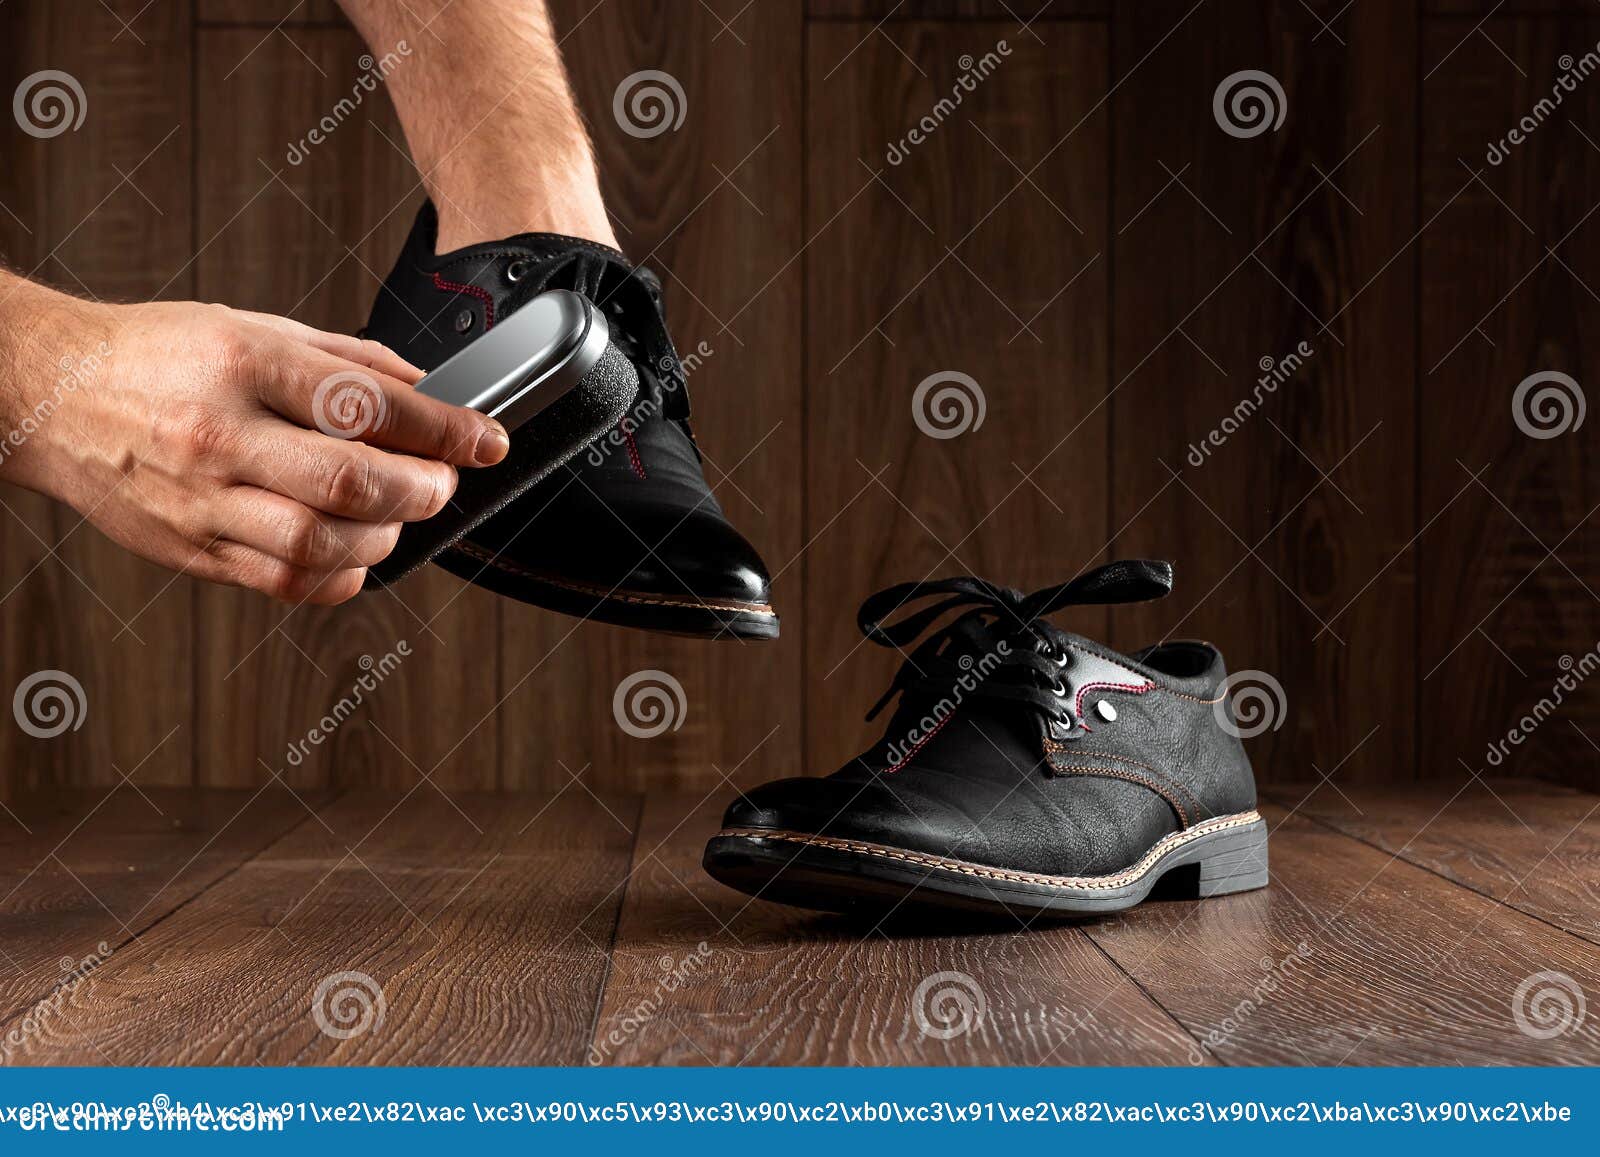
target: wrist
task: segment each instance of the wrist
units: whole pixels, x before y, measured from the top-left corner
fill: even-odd
[[[0,478],[37,489],[50,472],[39,468],[52,439],[63,435],[56,427],[58,411],[69,406],[73,395],[90,385],[90,378],[108,358],[110,326],[103,324],[104,307],[7,275],[0,284],[0,426]]]

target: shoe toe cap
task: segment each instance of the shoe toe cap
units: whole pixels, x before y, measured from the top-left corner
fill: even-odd
[[[990,851],[987,840],[958,807],[871,779],[799,777],[771,782],[743,794],[730,805],[724,816],[723,828],[750,832],[779,831],[848,839],[957,858],[984,858]]]
[[[628,585],[633,588],[676,594],[691,594],[705,600],[719,600],[765,607],[770,603],[770,576],[764,561],[743,535],[718,514],[701,510],[683,511],[666,509],[652,513],[635,527],[648,551],[641,546]]]

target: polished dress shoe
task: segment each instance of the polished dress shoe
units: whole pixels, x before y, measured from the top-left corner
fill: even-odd
[[[868,640],[904,651],[951,612],[962,612],[914,647],[870,718],[898,696],[884,739],[830,777],[779,780],[740,796],[705,851],[704,866],[714,878],[753,896],[815,910],[887,912],[901,907],[959,909],[1021,916],[1106,912],[1132,907],[1160,887],[1168,895],[1204,898],[1258,888],[1267,884],[1267,828],[1255,807],[1254,779],[1229,706],[1222,657],[1209,643],[1168,641],[1127,656],[1046,623],[1042,617],[1067,606],[1141,601],[1170,592],[1171,567],[1163,562],[1115,562],[1029,596],[973,577],[905,584],[875,594],[861,606],[858,622]],[[940,601],[888,623],[907,604],[932,597]]]
[[[583,618],[650,630],[709,638],[771,639],[778,635],[779,621],[769,601],[768,569],[752,546],[729,524],[706,483],[698,447],[690,430],[686,373],[664,325],[660,280],[613,249],[587,240],[551,234],[527,234],[435,255],[437,219],[431,202],[423,206],[400,258],[380,291],[365,333],[430,371],[543,290],[561,288],[585,295],[605,312],[611,338],[637,371],[640,386],[634,404],[610,430],[433,560],[459,577],[521,601]]]

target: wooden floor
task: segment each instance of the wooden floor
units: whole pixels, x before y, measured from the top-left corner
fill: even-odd
[[[698,854],[724,800],[666,795],[595,797],[577,781],[558,796],[446,796],[425,782],[406,795],[123,788],[26,801],[0,824],[0,1061],[18,1064],[1271,1064],[1600,1064],[1600,1006],[1584,1014],[1584,995],[1600,995],[1600,797],[1522,781],[1443,788],[1276,790],[1262,806],[1273,827],[1270,889],[1201,903],[1158,901],[1120,917],[1062,926],[875,926],[748,901],[701,874]]]

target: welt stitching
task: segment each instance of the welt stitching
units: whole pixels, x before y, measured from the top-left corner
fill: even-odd
[[[665,598],[655,598],[615,591],[606,591],[594,586],[559,580],[503,559],[482,548],[467,542],[459,542],[453,549],[502,570],[549,585],[610,600],[647,605],[659,605],[695,609],[707,609],[768,615],[776,614],[770,605],[726,602],[693,601]]]
[[[833,848],[878,858],[893,859],[961,874],[1004,881],[1090,889],[1119,887],[1139,879],[1169,850],[1214,832],[1261,822],[1261,816],[1254,810],[1207,821],[1161,839],[1134,865],[1116,874],[1101,876],[1069,877],[995,869],[920,853],[906,852],[864,842],[809,834],[760,829],[726,829],[719,835],[768,839]]]

